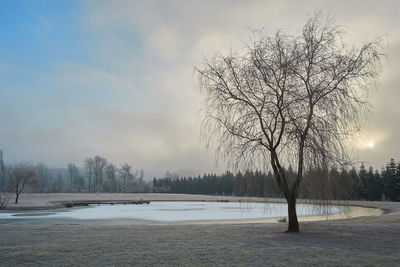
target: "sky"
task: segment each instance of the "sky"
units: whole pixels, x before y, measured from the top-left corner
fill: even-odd
[[[353,153],[355,163],[363,161],[379,169],[392,158],[400,160],[400,29],[400,1],[388,1],[251,1],[224,0],[216,1],[155,1],[51,1],[2,0],[0,7],[0,144],[6,164],[24,161],[43,162],[49,167],[66,167],[69,162],[82,166],[85,158],[100,155],[117,164],[129,163],[136,169],[143,169],[147,178],[163,176],[167,171],[183,175],[193,175],[226,170],[225,163],[215,161],[214,148],[207,149],[200,135],[200,115],[203,99],[193,67],[200,66],[204,57],[211,57],[217,53],[227,54],[232,50],[241,49],[250,38],[252,29],[264,29],[266,33],[273,34],[280,29],[291,34],[299,33],[308,16],[317,11],[332,15],[338,25],[347,32],[346,39],[350,44],[360,44],[385,33],[384,59],[380,77],[369,98],[375,110],[355,140],[357,148]]]

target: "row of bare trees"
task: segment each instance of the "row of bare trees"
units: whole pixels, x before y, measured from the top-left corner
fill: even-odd
[[[53,193],[68,192],[110,192],[114,193],[119,192],[125,193],[132,192],[152,192],[152,183],[144,180],[144,170],[134,170],[131,165],[126,163],[120,167],[100,156],[96,156],[92,158],[87,158],[84,163],[84,167],[80,168],[73,163],[69,163],[66,169],[49,169],[43,162],[36,165],[26,162],[10,165],[5,165],[2,151],[0,150],[0,182],[1,188],[0,201],[2,208],[6,203],[10,192],[15,193],[16,197],[15,202],[17,205],[20,194],[24,191],[44,193],[55,192]]]
[[[147,192],[151,191],[151,183],[144,182],[144,170],[135,170],[127,163],[123,164],[119,169],[114,163],[109,162],[104,158],[100,156],[94,156],[96,157],[86,159],[84,166],[87,176],[88,192]],[[82,181],[76,173],[76,168],[74,164],[69,164],[68,167],[69,173],[71,180],[71,185],[78,184],[77,188],[82,188]]]

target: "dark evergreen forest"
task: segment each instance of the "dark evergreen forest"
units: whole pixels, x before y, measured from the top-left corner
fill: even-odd
[[[355,168],[347,169],[343,168],[339,170],[335,168],[328,170],[315,169],[306,171],[304,180],[299,195],[300,198],[315,199],[356,200],[383,200],[400,201],[400,162],[396,164],[395,160],[391,159],[382,170],[374,170],[371,166],[367,169],[363,163],[358,170]],[[174,193],[193,194],[216,195],[267,197],[284,197],[277,186],[272,172],[264,173],[257,171],[246,171],[234,174],[231,172],[227,172],[221,175],[211,174],[195,177],[179,177],[171,175],[167,175],[163,178],[153,178],[153,192],[162,193]],[[286,170],[288,177],[294,178],[295,172],[290,168]]]

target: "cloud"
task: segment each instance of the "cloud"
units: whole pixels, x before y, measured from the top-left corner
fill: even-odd
[[[399,127],[396,123],[399,110],[396,100],[400,98],[396,85],[400,82],[397,74],[400,57],[398,18],[394,8],[399,5],[397,1],[391,1],[377,7],[374,1],[351,2],[347,1],[304,1],[300,3],[289,1],[88,1],[82,2],[81,35],[77,36],[84,58],[59,61],[50,70],[40,70],[32,86],[34,93],[25,101],[30,109],[25,108],[20,112],[20,104],[14,103],[8,109],[8,115],[0,119],[10,121],[9,127],[0,131],[0,135],[6,144],[3,149],[10,152],[10,158],[36,159],[58,167],[64,166],[71,161],[81,165],[86,157],[99,154],[118,164],[131,163],[137,168],[144,168],[148,177],[164,174],[167,170],[190,174],[224,170],[226,166],[215,166],[213,151],[207,151],[200,142],[198,112],[202,105],[202,96],[197,89],[197,81],[192,68],[200,65],[203,57],[210,57],[219,52],[225,54],[241,48],[249,39],[251,29],[264,28],[266,32],[273,34],[278,28],[296,34],[308,15],[319,9],[330,12],[348,33],[350,41],[359,42],[369,39],[378,33],[390,33],[392,40],[387,52],[389,63],[384,68],[379,91],[373,94],[376,112],[369,125],[368,134],[383,136],[374,149],[362,152],[358,155],[359,159],[383,164],[390,157],[400,157],[395,148],[400,145],[395,137],[400,135]],[[5,63],[0,65],[0,76],[3,71],[14,67]]]

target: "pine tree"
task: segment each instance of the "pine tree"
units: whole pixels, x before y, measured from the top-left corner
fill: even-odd
[[[358,174],[359,180],[359,189],[358,187],[359,198],[364,199],[366,199],[366,192],[365,188],[367,183],[367,172],[364,163],[361,164],[359,172]]]
[[[370,167],[366,176],[365,192],[365,196],[367,200],[379,200],[381,197],[381,190],[378,178],[372,167]]]
[[[396,163],[395,163],[394,159],[391,159],[389,163],[387,164],[383,174],[384,180],[385,192],[386,196],[389,200],[396,201],[400,201],[399,197],[400,197],[399,185],[398,184],[400,181],[399,176],[399,172],[397,169]]]

